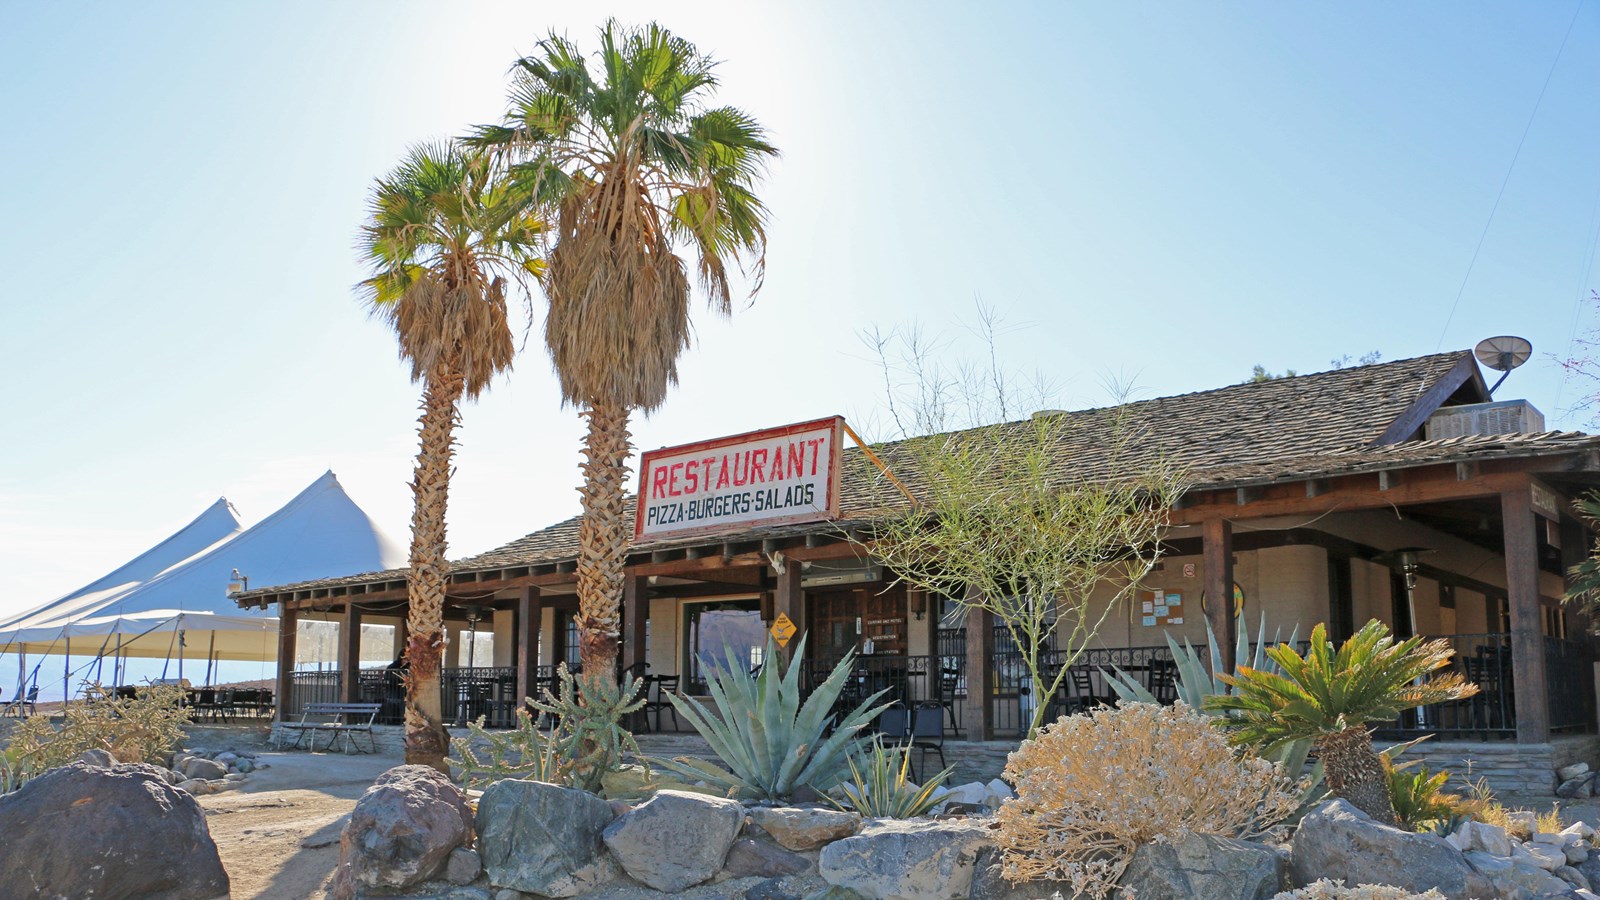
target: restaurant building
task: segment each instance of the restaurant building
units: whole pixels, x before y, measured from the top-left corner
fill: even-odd
[[[1031,698],[1014,645],[987,615],[897,585],[861,542],[884,476],[851,441],[843,420],[829,419],[645,454],[640,481],[644,506],[626,570],[622,666],[652,678],[651,690],[702,694],[701,660],[729,648],[759,666],[768,634],[787,635],[785,655],[803,645],[809,672],[824,672],[849,651],[858,654],[852,696],[883,688],[906,704],[939,704],[952,739],[988,740],[1016,735],[1036,701],[1064,713],[1109,695],[1098,668],[1116,664],[1164,688],[1168,635],[1204,646],[1208,621],[1219,634],[1268,622],[1269,634],[1305,636],[1321,621],[1338,640],[1375,617],[1401,633],[1443,637],[1456,645],[1456,665],[1483,690],[1477,698],[1410,714],[1387,730],[1471,740],[1545,744],[1555,735],[1596,732],[1594,641],[1573,611],[1562,607],[1565,569],[1585,555],[1593,539],[1571,502],[1600,484],[1600,436],[1544,432],[1542,415],[1523,401],[1493,401],[1475,356],[1464,350],[1130,403],[1125,411],[1156,452],[1186,469],[1192,485],[1173,510],[1161,561],[1130,601],[1113,610],[1076,677],[1056,697]],[[493,647],[478,664],[445,670],[446,717],[509,724],[518,700],[548,683],[557,662],[577,663],[575,576],[579,523],[575,517],[454,564],[449,580],[449,661],[461,662],[466,645]],[[383,700],[386,714],[398,722],[397,681],[390,670],[355,665],[361,624],[394,624],[396,656],[404,640],[406,572],[390,571],[249,590],[236,596],[243,607],[277,607],[280,618],[279,679],[282,717],[315,700]],[[338,671],[294,672],[296,620],[338,621],[345,660]],[[1062,433],[1060,466],[1093,476],[1096,412],[1050,412],[1082,420]]]

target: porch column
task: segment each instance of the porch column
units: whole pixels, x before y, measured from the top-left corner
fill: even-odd
[[[645,576],[628,573],[623,576],[623,627],[622,664],[624,674],[631,672],[636,676],[643,676],[646,663],[646,647],[649,597],[648,583]]]
[[[343,616],[340,621],[339,656],[341,671],[341,703],[360,703],[360,686],[359,682],[360,662],[361,612],[355,603],[347,601]]]
[[[1536,523],[1529,484],[1501,493],[1501,502],[1511,638],[1512,669],[1516,710],[1517,739],[1519,743],[1543,743],[1549,739],[1549,715],[1545,678],[1545,652],[1539,584]]]
[[[278,721],[287,721],[293,687],[292,675],[296,655],[298,611],[280,601],[276,683],[276,709]]]
[[[787,559],[784,563],[782,572],[776,573],[776,585],[774,617],[785,615],[793,622],[796,631],[787,644],[779,649],[779,657],[786,671],[793,657],[793,653],[805,632],[803,609],[803,590],[801,586],[802,567],[801,560]]]
[[[515,639],[516,695],[517,708],[522,708],[525,700],[535,696],[543,608],[538,587],[526,587],[521,589],[516,605]]]
[[[1204,589],[1207,600],[1205,610],[1208,622],[1215,636],[1222,659],[1212,661],[1213,670],[1232,671],[1237,640],[1237,621],[1234,614],[1233,589],[1234,579],[1232,530],[1230,521],[1219,517],[1205,520],[1203,524],[1203,547]]]
[[[970,741],[993,740],[994,651],[993,630],[993,615],[988,609],[968,605],[966,619],[966,641],[964,674],[966,685],[966,703],[963,710],[963,723]],[[976,588],[969,588],[969,600],[976,592]]]
[[[1559,523],[1560,549],[1563,585],[1563,595],[1569,589],[1571,580],[1569,573],[1572,567],[1579,564],[1587,557],[1589,549],[1588,533],[1583,524],[1567,515],[1563,515]],[[1594,621],[1586,606],[1574,607],[1568,638],[1582,645],[1592,658],[1595,645]],[[1597,724],[1597,708],[1596,685],[1593,678],[1581,678],[1586,723],[1592,726]],[[1565,615],[1565,609],[1559,613]]]

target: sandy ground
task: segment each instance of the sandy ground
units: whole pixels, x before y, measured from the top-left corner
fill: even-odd
[[[301,900],[326,898],[326,886],[338,859],[340,832],[357,799],[381,773],[403,761],[397,754],[353,755],[298,752],[261,752],[258,761],[271,766],[252,773],[241,790],[199,798],[230,880],[234,900]]]

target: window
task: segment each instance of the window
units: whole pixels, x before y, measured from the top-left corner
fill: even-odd
[[[555,657],[557,663],[566,662],[569,671],[576,672],[580,670],[580,640],[578,627],[575,620],[575,613],[568,611],[556,611]]]
[[[762,664],[767,638],[765,624],[760,617],[758,599],[732,601],[692,602],[683,604],[683,672],[686,677],[688,693],[702,694],[707,690],[703,670],[708,662],[721,663],[730,653],[753,670]]]

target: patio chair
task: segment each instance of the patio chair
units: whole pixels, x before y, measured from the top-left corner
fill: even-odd
[[[945,737],[943,708],[937,703],[924,702],[917,705],[911,712],[911,725],[909,750],[916,750],[919,754],[919,763],[912,768],[916,779],[920,785],[926,775],[925,766],[927,753],[937,754],[941,768],[948,766],[942,750]]]
[[[878,722],[878,731],[885,741],[898,744],[908,741],[911,737],[910,713],[907,709],[895,704],[880,714]]]
[[[1177,701],[1177,667],[1175,661],[1161,658],[1150,659],[1148,674],[1148,690],[1158,703],[1169,706]]]
[[[671,715],[675,732],[681,728],[676,713],[676,708],[668,698],[678,692],[680,683],[680,675],[647,676],[646,689],[647,699],[642,711],[645,715],[647,728],[649,725],[649,713],[654,713],[654,731],[661,732],[661,715],[663,711]]]
[[[1069,670],[1069,675],[1073,688],[1073,695],[1070,701],[1073,707],[1072,712],[1086,712],[1099,706],[1109,705],[1109,699],[1095,692],[1092,667],[1087,665],[1074,665]]]
[[[25,718],[29,715],[37,714],[36,706],[39,690],[38,685],[34,685],[27,690],[25,695],[13,699],[0,710],[0,714],[11,715],[20,718]]]

